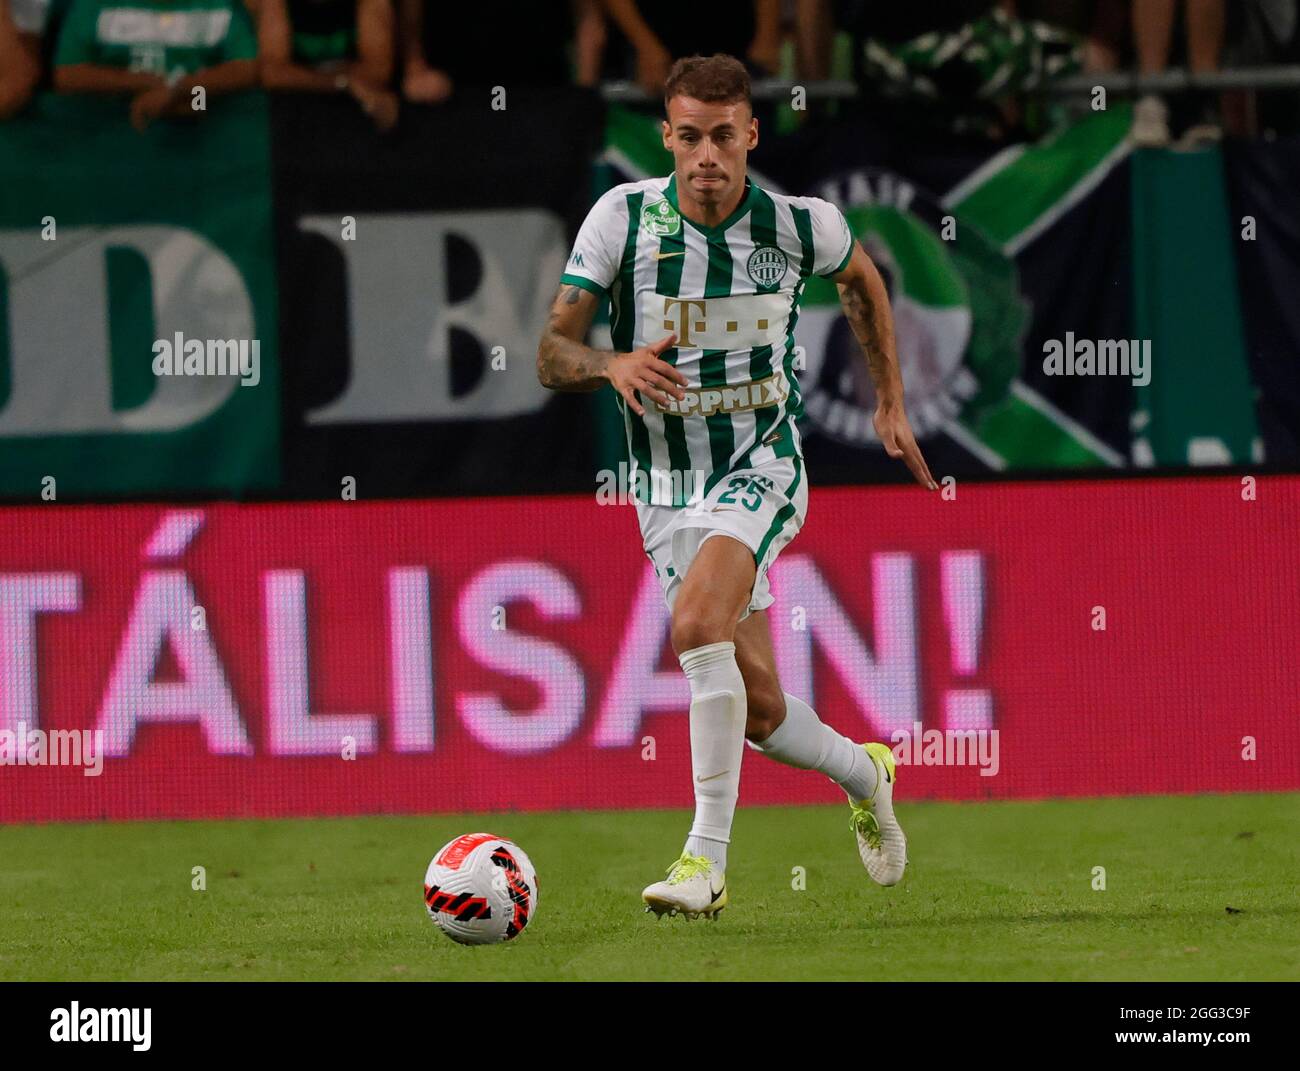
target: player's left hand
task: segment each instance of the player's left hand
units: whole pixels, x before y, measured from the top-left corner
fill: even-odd
[[[876,432],[888,455],[893,458],[902,458],[918,482],[929,490],[936,490],[937,486],[919,449],[902,404],[889,406],[878,405],[873,420]]]

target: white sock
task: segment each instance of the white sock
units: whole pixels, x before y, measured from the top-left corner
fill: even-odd
[[[702,855],[710,859],[719,870],[726,871],[728,843],[709,838],[691,835],[687,838],[685,849],[693,855]]]
[[[876,765],[863,748],[821,721],[809,705],[796,697],[784,693],[787,710],[785,720],[762,742],[748,742],[751,747],[784,764],[798,768],[819,770],[842,787],[851,800],[858,801],[872,797],[877,781]]]
[[[707,856],[722,870],[726,865],[726,852],[738,796],[740,768],[744,750],[747,702],[744,682],[736,662],[734,642],[721,642],[694,648],[678,658],[690,684],[692,698],[689,717],[692,766],[696,809],[686,848],[690,853]]]

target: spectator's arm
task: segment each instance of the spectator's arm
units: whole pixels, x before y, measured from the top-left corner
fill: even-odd
[[[17,29],[11,17],[8,0],[0,0],[0,119],[7,119],[18,113],[28,102],[39,78],[40,68],[37,51],[29,46]]]
[[[145,72],[132,72],[114,67],[92,64],[69,64],[54,67],[54,87],[61,93],[133,94],[164,85],[164,80],[158,75]]]
[[[292,31],[285,0],[259,0],[257,39],[260,56],[261,82],[266,89],[317,92],[337,92],[340,88],[337,75],[314,70],[292,61]]]
[[[665,46],[642,17],[634,0],[603,0],[606,12],[624,34],[636,52],[637,78],[643,89],[652,95],[661,92],[672,62],[672,57]]]
[[[388,86],[392,80],[394,67],[394,15],[390,0],[359,0],[357,11],[357,39],[358,59],[351,69],[352,75],[366,80],[376,86]]]
[[[426,69],[428,64],[423,45],[423,0],[399,0],[400,4],[399,12],[404,69],[408,71],[412,69]]]
[[[195,116],[191,94],[193,89],[201,86],[207,94],[218,95],[254,88],[258,83],[258,72],[256,59],[232,59],[183,77],[171,84],[162,84],[137,94],[131,104],[130,113],[131,123],[142,132],[153,121],[164,116]]]
[[[244,6],[236,1],[232,6],[232,21],[222,49],[222,61],[183,78],[173,88],[173,95],[183,112],[187,107],[191,88],[202,86],[208,95],[221,95],[255,88],[259,82],[258,45]]]
[[[649,49],[664,47],[641,15],[634,0],[603,0],[606,12],[618,26],[635,50],[639,52]]]
[[[584,87],[594,87],[599,83],[606,41],[606,26],[599,0],[572,0],[573,19],[575,28],[575,83]]]
[[[453,90],[452,80],[445,72],[431,67],[424,49],[423,23],[424,19],[424,0],[400,0],[400,16],[403,54],[402,93],[408,100],[421,103],[436,103],[449,97]]]
[[[829,0],[796,0],[795,27],[798,77],[810,80],[822,80],[829,76],[834,37],[836,32]]]
[[[780,25],[780,0],[754,0],[755,28],[755,36],[749,48],[748,58],[755,64],[763,69],[770,75],[775,75],[779,71],[781,42]]]
[[[173,91],[178,103],[178,110],[183,111],[187,108],[190,92],[193,88],[202,86],[207,95],[213,96],[237,92],[253,88],[258,84],[258,65],[256,59],[232,59],[186,76],[177,82]]]

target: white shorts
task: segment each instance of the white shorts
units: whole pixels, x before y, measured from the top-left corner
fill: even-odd
[[[766,573],[771,564],[802,527],[807,514],[808,488],[802,458],[785,456],[756,467],[739,469],[722,478],[698,504],[677,509],[636,503],[645,552],[656,570],[670,612],[686,573],[703,543],[714,535],[729,535],[746,545],[754,555],[757,571],[750,602],[740,619],[773,604]]]

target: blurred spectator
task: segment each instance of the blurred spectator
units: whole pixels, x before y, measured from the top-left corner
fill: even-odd
[[[1108,72],[1119,69],[1128,32],[1129,15],[1126,0],[1096,0],[1085,36],[1082,59],[1084,71]]]
[[[1041,20],[1017,17],[1013,0],[956,0],[937,8],[926,5],[850,5],[854,18],[850,28],[862,37],[862,75],[869,89],[901,105],[904,122],[936,126],[951,132],[1000,139],[1022,134],[1022,96],[1048,79],[1078,69],[1081,47],[1075,36]]]
[[[826,80],[831,76],[832,54],[836,30],[836,22],[831,0],[793,0],[793,22],[795,42],[796,71],[799,78],[810,81]]]
[[[1067,30],[1082,40],[1081,62],[1083,71],[1115,71],[1124,63],[1124,52],[1130,36],[1131,0],[1015,0],[1014,5],[1005,5],[1006,12],[1020,18],[1044,22],[1058,29]]]
[[[526,22],[506,22],[500,7],[485,3],[447,3],[443,0],[400,0],[403,65],[402,95],[412,102],[433,103],[449,98],[456,88],[565,86],[573,83],[593,88],[599,80],[606,30],[599,0],[536,0],[527,5]]]
[[[635,55],[636,80],[647,93],[658,98],[673,60],[687,56],[725,53],[743,60],[753,77],[773,77],[780,67],[780,0],[736,0],[701,3],[696,0],[604,0],[606,11],[625,36]]]
[[[1300,60],[1300,6],[1297,0],[1246,0],[1227,9],[1228,27],[1225,35],[1224,66],[1235,67],[1293,64]],[[1256,137],[1262,128],[1276,131],[1278,127],[1294,131],[1300,111],[1300,96],[1293,92],[1260,94],[1255,90],[1224,91],[1221,97],[1225,132],[1238,137]]]
[[[29,100],[39,80],[41,68],[40,55],[40,43],[48,15],[48,0],[0,0],[0,119],[7,119],[21,111]]]
[[[350,94],[381,131],[391,129],[397,121],[399,101],[390,87],[394,69],[394,17],[390,0],[257,0],[258,40],[261,56],[262,83],[267,90]]]
[[[237,0],[124,0],[74,0],[60,32],[54,59],[54,88],[66,93],[130,94],[130,118],[139,131],[160,117],[197,117],[205,113],[192,108],[191,90],[201,86],[208,97],[252,88],[257,82],[256,44],[243,5]]]
[[[1177,0],[1133,0],[1133,29],[1139,69],[1144,74],[1165,71],[1169,61]],[[1193,75],[1217,70],[1223,45],[1225,13],[1224,0],[1183,0],[1189,69]],[[1138,146],[1155,147],[1168,145],[1171,140],[1168,107],[1159,94],[1146,94],[1137,101],[1131,138]],[[1180,147],[1189,147],[1218,140],[1222,132],[1213,96],[1207,93],[1199,101],[1201,117],[1182,137]]]

